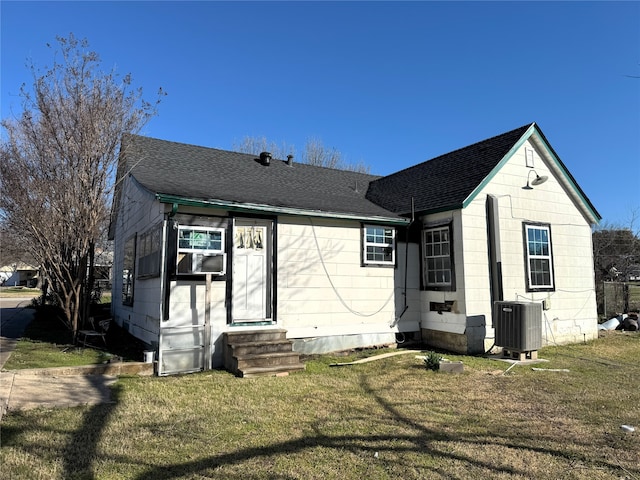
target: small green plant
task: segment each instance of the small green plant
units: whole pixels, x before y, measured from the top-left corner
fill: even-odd
[[[435,352],[431,351],[427,353],[427,354],[424,360],[427,369],[435,371],[439,370],[440,362],[443,357]]]

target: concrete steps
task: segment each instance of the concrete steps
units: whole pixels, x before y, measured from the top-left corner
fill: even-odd
[[[267,376],[280,376],[287,375],[291,372],[304,370],[305,366],[300,362],[299,354],[292,350],[293,343],[286,338],[286,330],[279,329],[261,330],[230,332],[225,333],[224,341],[225,353],[225,368],[229,371],[240,377]]]

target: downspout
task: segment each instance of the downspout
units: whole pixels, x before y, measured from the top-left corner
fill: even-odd
[[[503,300],[503,290],[502,271],[500,230],[499,225],[499,211],[498,198],[492,195],[487,195],[486,203],[487,225],[489,263],[490,283],[490,293],[492,302]]]
[[[402,311],[399,316],[396,317],[394,321],[390,326],[390,328],[394,328],[408,309],[407,296],[408,272],[408,261],[409,239],[409,233],[410,229],[414,222],[414,198],[412,195],[411,200],[411,221],[406,227],[405,250],[405,259],[404,282],[404,289],[403,293],[404,299],[404,306]]]
[[[169,214],[169,219],[173,218],[177,212],[178,208],[178,203],[174,203],[173,202],[171,211]]]
[[[169,319],[170,294],[171,286],[170,284],[172,275],[175,270],[175,263],[177,236],[177,226],[174,218],[178,209],[178,204],[173,202],[171,211],[168,216],[166,228],[165,256],[164,281],[164,288],[162,306],[163,307],[162,318],[165,321]]]
[[[487,233],[488,247],[490,300],[491,310],[493,313],[493,307],[495,302],[504,300],[502,271],[499,208],[498,199],[495,195],[488,194],[486,200],[486,213]],[[491,347],[483,353],[488,354],[495,347],[495,336],[494,341]],[[493,328],[493,319],[491,319]]]

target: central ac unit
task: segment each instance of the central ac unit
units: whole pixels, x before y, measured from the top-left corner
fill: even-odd
[[[516,351],[533,351],[541,348],[542,314],[542,304],[530,302],[512,302],[498,301],[494,302],[493,313],[493,325],[495,329],[495,344],[506,349]]]

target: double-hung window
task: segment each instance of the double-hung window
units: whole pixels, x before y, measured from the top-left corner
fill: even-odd
[[[526,264],[525,267],[527,275],[527,289],[530,291],[547,291],[554,290],[554,282],[550,226],[538,224],[524,224],[524,232]]]
[[[450,290],[455,290],[455,281],[451,230],[449,225],[433,228],[428,228],[423,231],[423,280],[425,287],[429,289]]]
[[[363,265],[395,265],[395,252],[396,232],[394,228],[390,227],[371,225],[364,225],[362,230],[363,234]]]

